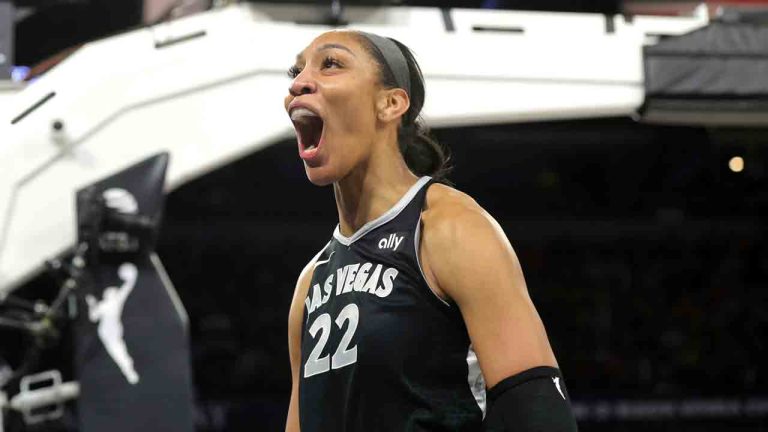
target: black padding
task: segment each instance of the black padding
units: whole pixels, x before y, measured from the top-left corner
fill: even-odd
[[[530,369],[505,379],[488,391],[489,408],[484,423],[484,431],[491,432],[574,432],[578,430],[576,422],[572,412],[567,391],[560,371],[556,368],[543,366]]]

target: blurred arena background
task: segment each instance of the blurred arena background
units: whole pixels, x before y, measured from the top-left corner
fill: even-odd
[[[197,431],[274,431],[283,429],[290,388],[286,317],[295,281],[305,262],[325,244],[338,219],[331,188],[317,189],[307,181],[281,102],[289,81],[281,70],[314,34],[336,26],[367,26],[410,42],[421,26],[425,40],[413,50],[424,65],[428,93],[426,115],[436,137],[451,148],[455,168],[450,178],[499,220],[520,257],[529,287],[568,383],[582,431],[768,431],[768,251],[768,179],[768,2],[740,0],[699,3],[643,0],[313,1],[287,3],[189,0],[0,0],[0,337],[1,431],[58,431],[99,430],[84,426],[79,405],[119,394],[106,385],[93,397],[81,383],[80,396],[52,406],[35,422],[8,402],[21,391],[20,377],[56,369],[67,382],[80,381],[76,308],[56,320],[56,332],[18,324],[37,321],[61,293],[62,279],[44,260],[71,260],[75,234],[75,192],[162,150],[171,153],[162,222],[153,244],[186,311],[193,425]],[[236,44],[213,25],[246,23],[255,31]],[[431,43],[438,52],[444,32],[458,44],[450,55],[430,57]],[[451,85],[465,79],[474,98],[454,95]],[[135,42],[148,34],[155,47],[143,55]],[[163,407],[168,401],[160,394],[144,402]],[[257,69],[270,74],[263,82],[250,75]],[[130,404],[128,415],[142,417],[142,409]],[[284,116],[285,124],[269,128],[267,123]],[[50,233],[65,232],[56,242],[46,240]],[[691,67],[704,72],[691,78]],[[108,66],[120,60],[117,73]],[[436,95],[430,104],[430,82]]]

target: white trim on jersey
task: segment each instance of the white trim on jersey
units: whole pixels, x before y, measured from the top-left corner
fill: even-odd
[[[319,264],[323,264],[327,262],[328,261],[317,261],[320,257],[331,244],[331,241],[330,241],[326,243],[326,244],[320,251],[316,253],[316,255],[309,261],[313,263],[313,269]],[[330,255],[329,258],[330,260]]]
[[[320,257],[331,244],[330,240],[310,261],[312,264],[312,270],[313,274],[318,265],[327,263],[330,259],[334,252],[331,252],[327,260],[321,261],[317,261]],[[310,309],[311,295],[312,295],[311,288],[311,280],[310,282],[310,289],[307,290],[307,294],[305,297],[304,302],[308,311]],[[309,314],[307,314],[306,319],[307,324],[309,319]]]
[[[323,260],[315,262],[314,266],[315,270],[319,265],[326,264],[328,263],[335,252],[333,250],[325,260]],[[322,254],[330,243],[330,241],[326,246],[326,247],[321,250],[320,254]],[[318,254],[318,256],[316,258],[320,256]]]
[[[365,224],[357,231],[349,237],[343,236],[340,232],[340,225],[337,224],[333,234],[334,238],[340,243],[345,246],[349,246],[356,241],[372,230],[392,220],[405,208],[418,192],[424,184],[425,184],[432,178],[428,176],[423,176],[407,191],[395,205],[386,212],[377,218]]]
[[[467,358],[468,374],[468,384],[478,406],[482,412],[483,419],[485,418],[487,406],[487,401],[486,384],[476,355],[471,344],[470,343],[468,350]]]
[[[450,308],[451,306],[448,302],[438,295],[436,291],[430,286],[428,281],[425,275],[420,262],[419,253],[420,240],[421,226],[421,215],[420,215],[417,223],[414,235],[414,243],[417,266],[421,274],[425,284],[426,284],[430,292],[445,305]]]

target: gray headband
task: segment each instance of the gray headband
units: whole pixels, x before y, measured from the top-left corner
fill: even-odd
[[[374,34],[360,31],[359,33],[371,42],[378,50],[382,55],[387,65],[393,74],[395,78],[398,87],[404,89],[410,97],[410,76],[407,61],[404,55],[400,49],[391,39]]]

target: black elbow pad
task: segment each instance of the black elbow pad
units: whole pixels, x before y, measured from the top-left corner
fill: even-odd
[[[533,368],[502,380],[488,391],[489,406],[484,423],[484,432],[577,432],[577,425],[570,404],[569,397],[560,371],[556,368],[543,366]]]

